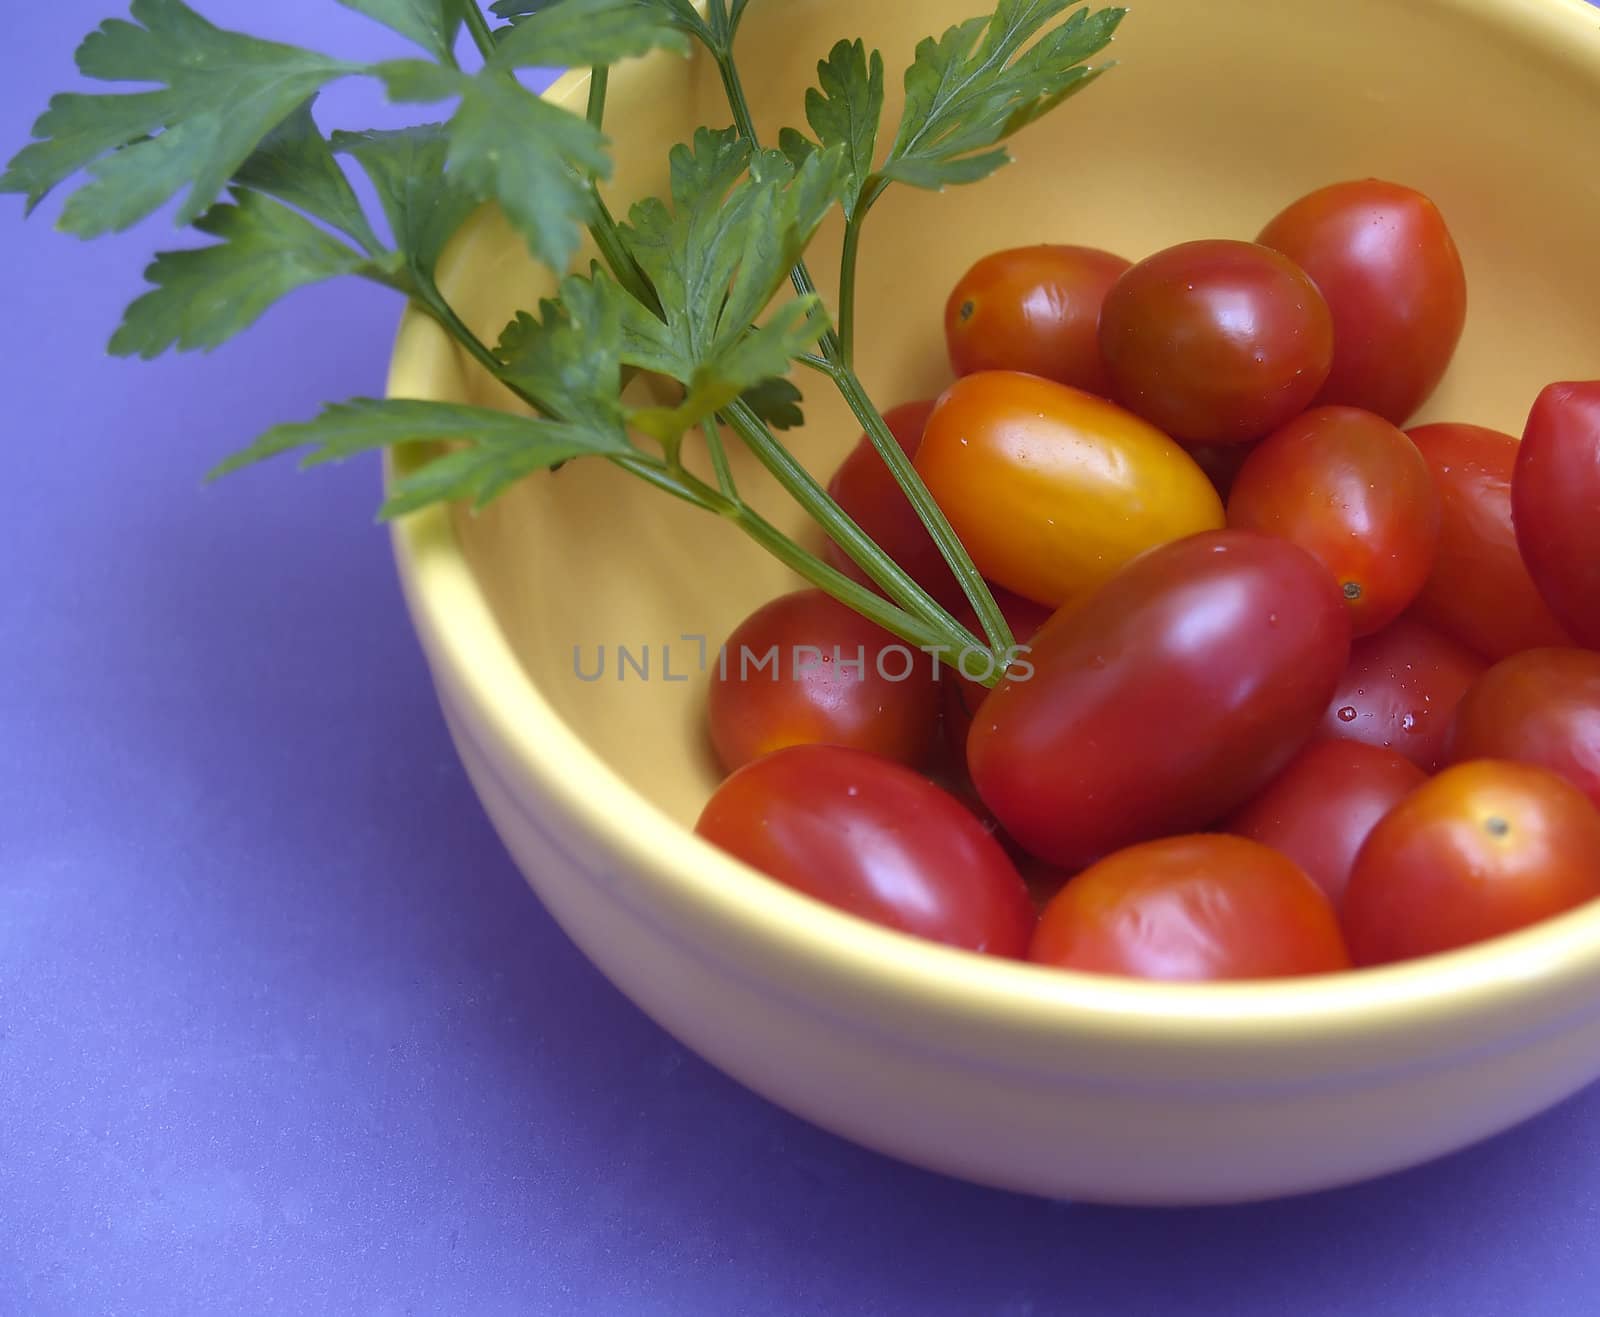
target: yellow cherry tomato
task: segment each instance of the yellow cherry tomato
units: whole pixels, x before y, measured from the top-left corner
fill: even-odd
[[[1099,397],[1034,376],[1004,370],[974,373],[956,382],[936,403],[915,460],[916,467],[986,578],[1039,603],[1058,607],[1081,597],[1114,575],[1125,563],[1152,547],[1225,525],[1224,505],[1204,472],[1180,446],[1144,420]]]

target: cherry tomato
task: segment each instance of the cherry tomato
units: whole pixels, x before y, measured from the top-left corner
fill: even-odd
[[[1325,187],[1293,203],[1266,226],[1258,241],[1286,255],[1306,271],[1324,296],[1332,316],[1334,335],[1333,366],[1317,398],[1318,403],[1355,405],[1401,425],[1433,394],[1453,355],[1464,326],[1467,298],[1465,277],[1459,254],[1438,208],[1423,194],[1400,185],[1369,179]]]
[[[1029,893],[1008,856],[982,824],[950,796],[911,769],[856,749],[811,745],[785,749],[742,767],[716,790],[696,825],[701,836],[776,880],[828,904],[883,925],[954,946],[1004,956],[1024,955],[1036,919]]]
[[[1600,897],[1600,812],[1570,783],[1538,767],[1493,760],[1477,760],[1448,768],[1397,805],[1372,831],[1355,861],[1341,913],[1349,946],[1356,964],[1370,965],[1446,951],[1519,929]]]
[[[1461,424],[1433,424],[1407,432],[1432,469],[1441,497],[1441,532],[1434,570],[1417,603],[1417,615],[1492,661],[1527,648],[1568,646],[1573,642],[1541,598],[1523,562],[1512,522],[1511,486],[1518,445],[1512,436],[1481,427]]]
[[[1225,500],[1229,497],[1233,484],[1254,446],[1247,444],[1202,445],[1186,445],[1186,450],[1205,473],[1221,497]]]
[[[1325,711],[1320,730],[1323,735],[1395,750],[1429,773],[1441,765],[1453,715],[1460,698],[1486,668],[1477,655],[1408,615],[1353,645],[1347,667]]]
[[[721,764],[729,771],[775,750],[791,745],[825,743],[872,751],[914,765],[926,758],[937,735],[941,698],[932,659],[819,590],[803,590],[774,599],[751,615],[731,634],[712,667],[708,704],[710,736]]]
[[[988,687],[981,682],[947,666],[939,675],[945,692],[944,714],[947,739],[952,749],[958,753],[964,766],[966,740],[974,713],[988,693]],[[1052,609],[997,588],[993,591],[996,601],[1009,625],[1019,649],[1030,644],[1037,632],[1052,615]],[[975,634],[981,634],[976,615],[969,604],[956,610],[956,616]],[[979,669],[976,657],[968,669],[977,677],[985,677],[987,672]]]
[[[1374,825],[1403,798],[1427,779],[1422,769],[1396,752],[1354,741],[1317,740],[1303,750],[1274,782],[1230,820],[1226,830],[1277,850],[1298,864],[1336,905],[1340,902],[1357,852]]]
[[[1101,312],[1100,342],[1116,399],[1183,443],[1222,444],[1255,441],[1307,408],[1326,379],[1333,352],[1333,328],[1326,303],[1309,277],[1289,259],[1262,246],[1230,240],[1202,240],[1169,248],[1132,267],[1114,284]]]
[[[1530,650],[1503,660],[1479,678],[1458,704],[1448,746],[1449,757],[1456,761],[1485,758],[1512,760],[1541,766],[1568,779],[1600,807],[1600,652],[1573,649]]]
[[[1428,465],[1406,435],[1375,414],[1355,408],[1332,406],[1313,409],[1277,430],[1253,450],[1236,478],[1226,509],[1230,526],[1283,536],[1310,552],[1335,575],[1348,603],[1356,636],[1371,634],[1397,618],[1419,593],[1432,569],[1439,535],[1440,503]]]
[[[916,466],[982,573],[1008,589],[1043,604],[1058,605],[1090,591],[1147,548],[1223,524],[1222,505],[1206,477],[1182,449],[1139,418],[1098,397],[1033,376],[1012,372],[983,372],[959,379],[937,402],[916,457]]]
[[[942,605],[952,608],[964,600],[964,592],[914,508],[865,433],[832,477],[828,491],[859,526]],[[933,409],[933,401],[912,401],[890,409],[882,415],[906,455],[914,458],[921,443],[926,422]],[[831,539],[825,546],[825,558],[852,579],[876,589],[864,571]]]
[[[1003,678],[980,707],[968,738],[968,761],[975,787],[1008,832],[1037,857],[1072,870],[1133,842],[1208,825],[1244,803],[1277,774],[1311,734],[1348,658],[1350,626],[1342,596],[1324,567],[1289,542],[1240,530],[1199,534],[1144,554],[1077,608],[1059,613],[1034,637],[1028,668]]]
[[[1333,972],[1350,966],[1333,906],[1293,860],[1254,842],[1234,836],[1202,835],[1165,838],[1119,851],[1072,878],[1044,910],[1028,956],[1036,962],[1071,969],[1169,981],[1243,980]]]
[[[1101,250],[1075,246],[1046,244],[995,252],[981,259],[956,283],[945,308],[945,332],[952,367],[959,376],[987,370],[1016,370],[1102,395],[1108,390],[1098,339],[1099,314],[1107,291],[1131,262]]]
[[[1514,522],[1521,554],[1546,603],[1580,643],[1600,650],[1600,381],[1552,384],[1542,391],[1530,414],[1515,465],[1512,487]]]

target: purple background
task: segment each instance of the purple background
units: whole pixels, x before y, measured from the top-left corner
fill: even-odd
[[[897,1165],[803,1125],[725,1080],[662,1034],[586,965],[538,906],[491,833],[449,746],[373,514],[375,463],[300,476],[280,465],[202,491],[199,473],[270,423],[310,415],[321,401],[380,389],[397,306],[387,293],[349,282],[303,293],[218,355],[141,364],[109,360],[101,348],[166,224],[86,245],[51,231],[54,202],[24,226],[16,198],[1,198],[5,469],[12,495],[0,615],[0,1314],[113,1313],[854,1313],[1552,1314],[1593,1311],[1600,1176],[1600,1090],[1476,1150],[1385,1182],[1289,1203],[1211,1211],[1145,1212],[1051,1204],[980,1190]],[[19,145],[48,94],[70,81],[70,49],[113,0],[8,6],[0,155]],[[359,57],[401,46],[330,0],[212,1],[217,21]],[[372,93],[353,87],[329,102],[345,127],[372,117]]]

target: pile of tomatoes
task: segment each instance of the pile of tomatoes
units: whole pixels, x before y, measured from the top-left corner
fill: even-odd
[[[788,595],[756,611],[730,638],[709,692],[710,738],[728,776],[703,811],[700,834],[778,880],[864,918],[961,948],[1083,970],[1181,981],[1311,974],[1432,954],[1513,930],[1600,896],[1600,382],[1550,385],[1536,400],[1523,439],[1465,423],[1401,428],[1441,381],[1464,327],[1467,281],[1438,208],[1412,189],[1370,180],[1327,187],[1294,203],[1250,241],[1189,241],[1134,264],[1098,250],[1048,245],[996,253],[975,264],[950,295],[944,328],[957,381],[936,401],[891,410],[889,424],[986,578],[1020,643],[991,690],[993,653],[920,654],[817,590]],[[833,495],[935,598],[974,625],[957,583],[882,461],[863,439],[833,477]]]

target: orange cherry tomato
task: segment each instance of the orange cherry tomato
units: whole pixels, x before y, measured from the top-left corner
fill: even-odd
[[[1600,897],[1600,813],[1576,787],[1542,768],[1496,760],[1476,760],[1446,769],[1407,797],[1377,824],[1358,854],[1345,895],[1342,920],[1354,962],[1369,965],[1443,952],[1516,930]]]
[[[1279,535],[1307,550],[1332,571],[1345,596],[1357,637],[1375,632],[1399,616],[1421,590],[1433,567],[1439,535],[1440,501],[1427,463],[1407,436],[1381,417],[1354,407],[1330,406],[1312,409],[1277,430],[1253,450],[1235,479],[1227,504],[1229,526]]]
[[[1417,615],[1492,661],[1529,648],[1570,646],[1573,642],[1542,599],[1521,556],[1513,524],[1511,490],[1519,443],[1510,435],[1474,425],[1444,423],[1418,427],[1407,432],[1431,468],[1441,496],[1441,531],[1434,569],[1416,604]]]
[[[939,400],[927,424],[916,458],[917,468],[985,577],[1036,602],[1057,606],[1085,594],[1113,576],[1121,566],[1149,548],[1224,524],[1222,503],[1204,473],[1181,448],[1152,426],[1104,399],[1037,377],[1014,372],[982,372],[959,379]]]
[[[1169,981],[1241,980],[1323,973],[1349,968],[1349,959],[1332,905],[1316,885],[1291,859],[1253,841],[1228,835],[1195,835],[1153,841],[1118,851],[1069,880],[1044,909],[1028,955],[1035,962],[1069,969]]]
[[[951,366],[959,376],[986,370],[1014,370],[1034,374],[1094,393],[1105,394],[1109,389],[1097,337],[1104,295],[1131,262],[1102,250],[1068,245],[1046,244],[994,252],[978,261],[955,286],[945,308],[945,330]]]

